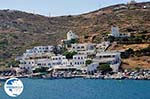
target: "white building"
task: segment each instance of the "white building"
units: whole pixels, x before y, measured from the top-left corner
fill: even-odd
[[[39,59],[35,60],[36,62],[35,67],[52,67],[51,63],[51,59]]]
[[[122,6],[115,7],[114,10],[126,9],[128,8],[128,7],[124,5],[120,5]]]
[[[79,54],[87,54],[85,55],[95,54],[96,46],[95,44],[89,43],[79,44],[81,43],[77,43],[75,44],[71,44],[71,48],[70,51],[74,51],[78,53]]]
[[[69,63],[67,59],[66,60],[66,56],[58,55],[56,56],[47,57],[43,58],[41,57],[31,58],[33,59],[27,58],[28,59],[24,58],[21,60],[20,61],[20,65],[19,65],[21,69],[26,69],[30,71],[31,71],[32,68],[41,67],[48,67],[61,66],[65,66],[69,65]]]
[[[58,67],[56,66],[63,67],[68,67],[66,66],[71,67],[69,66],[76,67],[82,67],[86,65],[86,63],[87,55],[75,55],[74,54],[73,59],[69,60],[65,58],[67,57],[62,55],[58,55],[56,56],[47,57],[43,58],[45,57],[41,58],[43,57],[26,58],[22,58],[22,60],[20,60],[20,65],[19,65],[21,69],[26,69],[30,71],[32,71],[33,68],[40,67]]]
[[[32,71],[33,68],[40,67],[52,67],[51,62],[51,60],[49,59],[23,59],[25,60],[20,60],[20,64],[19,65],[21,69],[26,69],[30,71]]]
[[[20,60],[20,64],[19,65],[20,69],[26,69],[30,71],[28,72],[32,72],[32,69],[35,65],[35,61],[33,60]]]
[[[77,54],[79,55],[74,55],[72,60],[69,60],[69,64],[73,66],[74,67],[81,67],[86,65],[86,63],[87,55],[81,55]]]
[[[49,53],[53,52],[54,46],[37,46],[32,49],[27,49],[25,53],[23,54],[26,55],[32,55],[36,54]]]
[[[78,37],[76,34],[71,31],[70,30],[67,34],[67,40],[77,39]]]
[[[110,64],[110,66],[113,70],[114,72],[118,71],[119,67],[121,64],[121,60],[120,53],[118,52],[100,52],[102,53],[97,53],[96,56],[97,57],[92,60],[95,62],[102,63],[106,63]]]
[[[108,42],[103,42],[99,44],[96,45],[97,52],[103,52],[110,46],[110,42],[106,41]]]
[[[122,33],[119,32],[119,28],[117,27],[113,27],[112,25],[111,30],[111,34],[107,35],[109,36],[118,37],[130,37],[131,35],[130,34]]]
[[[67,61],[66,56],[59,55],[57,56],[52,56],[52,62],[51,63],[52,67],[55,66],[65,66],[69,65],[68,60]]]
[[[102,53],[97,53],[96,56],[97,57],[93,59],[93,61],[101,63],[111,63],[114,59],[115,61],[116,57],[119,57],[121,60],[120,55],[120,53],[118,52],[100,52]]]
[[[136,0],[131,0],[126,4],[136,4]]]
[[[92,72],[96,70],[98,69],[96,68],[100,65],[99,64],[98,62],[96,62],[89,64],[87,67],[87,72]]]

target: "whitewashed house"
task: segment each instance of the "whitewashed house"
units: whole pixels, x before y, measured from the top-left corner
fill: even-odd
[[[52,63],[51,59],[47,58],[40,58],[36,59],[38,58],[32,59],[26,58],[28,59],[24,59],[20,60],[20,64],[19,65],[20,69],[26,69],[31,72],[33,68],[42,67],[52,67],[51,63]]]
[[[80,44],[82,43],[78,43],[74,44],[71,44],[71,47],[70,51],[74,51],[78,53],[79,54],[87,54],[85,55],[95,54],[96,46],[95,44],[90,43],[86,43]]]
[[[126,4],[136,4],[136,0],[131,0]]]
[[[101,63],[110,63],[115,59],[117,58],[115,57],[119,57],[121,60],[120,55],[120,53],[118,52],[100,52],[102,53],[97,53],[95,59],[94,57],[93,61]]]
[[[142,7],[145,9],[149,9],[150,8],[150,4],[147,4]]]
[[[97,52],[103,52],[110,46],[110,42],[106,41],[107,42],[103,42],[101,43],[96,45]]]
[[[49,59],[45,59],[47,58],[43,59],[45,58],[41,59],[36,59],[36,63],[35,67],[52,67],[51,62],[51,60]]]
[[[52,67],[57,66],[65,66],[69,65],[68,60],[67,61],[66,56],[59,55],[57,56],[52,56]]]
[[[71,31],[70,30],[67,34],[67,40],[77,39],[78,37],[76,34]]]
[[[87,55],[81,55],[77,54],[79,55],[75,55],[74,54],[73,59],[69,60],[69,64],[74,67],[79,67],[87,65],[86,64]]]
[[[33,60],[20,60],[20,64],[19,65],[20,69],[25,69],[29,71],[31,73],[32,72],[32,68],[35,67],[35,61]]]
[[[114,10],[117,10],[125,9],[129,8],[125,5],[121,5],[119,6],[114,8]]]
[[[125,33],[121,33],[119,32],[119,28],[117,27],[113,27],[112,25],[111,30],[111,34],[108,34],[108,36],[119,37],[128,37],[132,36],[128,33],[129,34]]]
[[[121,64],[121,60],[120,53],[118,52],[100,52],[102,53],[97,53],[95,58],[92,60],[95,62],[102,63],[106,63],[110,64],[110,66],[113,70],[114,72],[118,71],[119,67]]]
[[[66,60],[66,56],[59,55],[55,56],[55,55],[51,53],[48,53],[44,52],[46,53],[41,53],[35,54],[31,53],[33,54],[24,53],[22,57],[19,61],[20,61],[20,65],[19,65],[21,69],[27,69],[29,70],[33,68],[40,67],[51,67],[59,65],[63,66],[67,66],[65,65],[69,64],[67,58]]]
[[[99,63],[98,62],[94,62],[90,64],[87,66],[87,72],[92,72],[96,71],[98,66],[99,66]]]
[[[45,53],[49,53],[53,52],[54,46],[37,46],[32,49],[27,49],[25,53],[23,54],[27,56],[28,55],[32,55]]]

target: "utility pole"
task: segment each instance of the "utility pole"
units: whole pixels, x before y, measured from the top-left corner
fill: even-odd
[[[33,10],[32,13],[35,14],[35,10]]]
[[[51,12],[49,12],[48,16],[51,17]]]

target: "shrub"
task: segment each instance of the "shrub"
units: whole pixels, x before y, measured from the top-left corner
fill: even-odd
[[[48,68],[49,67],[40,67],[42,68],[37,68],[32,72],[36,73],[40,73],[38,72],[44,73],[42,72],[47,72]]]
[[[86,60],[86,65],[88,65],[92,63],[92,60]]]
[[[112,71],[112,69],[109,64],[102,64],[96,68],[100,71],[102,71],[102,73],[106,73]]]
[[[74,52],[67,52],[67,51],[62,54],[65,55],[67,59],[72,59],[75,54],[76,56],[77,52],[73,51]]]

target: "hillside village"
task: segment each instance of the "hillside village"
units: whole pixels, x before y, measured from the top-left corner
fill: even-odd
[[[40,24],[33,29],[33,31],[29,31],[24,28],[22,31],[21,37],[26,37],[26,42],[22,41],[18,35],[20,27],[18,29],[15,33],[17,36],[13,35],[12,34],[13,38],[18,39],[18,42],[14,41],[10,43],[16,42],[17,45],[15,46],[14,50],[7,51],[3,50],[2,56],[7,56],[7,55],[4,55],[14,51],[13,55],[12,55],[15,62],[8,65],[10,70],[3,70],[5,71],[0,73],[3,76],[19,75],[24,76],[37,76],[41,75],[41,72],[48,72],[48,75],[44,75],[45,78],[50,77],[72,77],[72,75],[77,76],[93,75],[97,77],[101,77],[108,78],[114,78],[149,79],[150,77],[149,65],[150,61],[149,57],[150,55],[150,44],[149,17],[146,16],[150,8],[149,2],[143,3],[129,2],[131,3],[117,5],[104,8],[101,9],[92,13],[88,13],[78,16],[67,16],[68,20],[61,16],[64,25],[61,24],[58,17],[56,18],[45,18],[41,16],[37,16],[43,20],[46,19],[43,24],[48,24],[44,26],[51,26],[46,28],[41,26],[44,32],[44,33],[38,34],[38,29],[36,29]],[[1,44],[2,48],[7,48],[9,44],[8,39],[3,39]],[[133,12],[139,11],[143,12],[143,15],[135,14],[132,17]],[[22,54],[18,48],[22,48],[26,51]],[[25,24],[25,20],[23,23],[23,19],[19,19],[20,24]],[[81,23],[78,26],[76,22],[77,19],[82,19],[77,23]],[[54,31],[60,32],[56,35],[50,31]],[[12,57],[8,55],[7,57],[2,58],[2,60]],[[16,28],[19,20],[17,18],[17,22],[14,24]],[[130,66],[133,66],[134,71],[130,70]],[[16,12],[14,11],[9,11],[8,9],[9,14]],[[9,30],[14,32],[14,27]],[[2,31],[5,33],[5,37],[8,31]],[[62,28],[63,28],[61,32],[57,30]],[[108,20],[103,22],[103,19],[107,19]],[[145,22],[139,20],[141,20],[141,17]],[[140,21],[140,25],[136,23]],[[18,52],[20,55],[14,54]],[[124,15],[123,12],[127,14],[128,15]],[[130,21],[132,24],[128,25]],[[50,27],[54,27],[58,29],[55,29]],[[74,18],[76,21],[72,21]],[[49,25],[49,19],[51,25]],[[9,40],[12,40],[11,36]],[[129,67],[129,70],[125,69]],[[24,12],[20,15],[25,14]],[[145,60],[140,61],[144,58]],[[30,15],[32,18],[34,16]],[[23,26],[28,26],[27,24]],[[32,43],[32,46],[29,45]],[[12,24],[9,26],[13,26]],[[53,25],[57,25],[56,27]]]
[[[67,38],[66,40],[62,40],[62,44],[55,46],[38,46],[31,49],[26,50],[26,51],[21,58],[20,63],[21,63],[20,66],[22,69],[28,69],[30,72],[33,68],[40,67],[58,67],[56,68],[61,67],[65,68],[71,67],[88,70],[90,72],[95,71],[99,65],[100,64],[109,64],[111,68],[112,68],[114,72],[117,72],[121,64],[121,60],[120,53],[119,51],[110,52],[112,51],[107,51],[107,49],[110,45],[110,43],[109,41],[105,41],[99,44],[91,43],[77,43],[78,41],[78,36],[74,33],[71,31],[70,30],[67,34]],[[118,35],[119,31],[117,30],[115,31],[116,27],[115,29],[112,29],[112,33],[111,34],[115,36]],[[87,64],[87,61],[91,61],[91,63]],[[70,55],[71,54],[73,55]]]
[[[148,42],[150,30],[149,32],[149,23],[150,13],[149,15],[150,3],[148,2],[143,2],[139,3],[131,2],[132,3],[124,4],[119,4],[101,8],[95,11],[75,16],[70,15],[66,16],[54,17],[47,17],[33,13],[28,13],[20,11],[12,10],[8,9],[4,10],[0,10],[0,23],[1,21],[0,28],[0,67],[6,67],[10,66],[11,63],[13,63],[15,57],[22,54],[26,49],[29,49],[34,47],[34,46],[59,44],[60,39],[65,39],[66,32],[70,30],[74,31],[79,37],[82,43],[86,42],[99,43],[103,41],[102,37],[108,34],[109,34],[111,26],[115,25],[119,27],[121,32],[124,33],[129,33],[139,35],[137,36],[144,35],[140,37],[148,41],[145,42]],[[115,48],[116,49],[124,49],[125,43],[124,45],[118,44],[119,47]],[[135,46],[140,47],[138,42],[137,46],[136,44]],[[118,41],[122,43],[122,39]],[[143,57],[139,59],[142,61]],[[135,41],[138,38],[134,38]],[[130,63],[128,67],[132,65]],[[133,48],[131,44],[132,49],[134,49],[134,46]],[[145,63],[145,67],[146,65],[148,63]],[[125,42],[126,44],[129,42]],[[137,65],[139,64],[134,64]]]
[[[20,57],[17,57],[16,60],[18,60],[20,64],[19,65],[19,71],[25,71],[25,73],[29,74],[33,74],[44,71],[48,71],[52,73],[49,77],[73,77],[71,76],[75,74],[74,73],[70,71],[81,71],[81,74],[78,74],[79,72],[77,74],[79,75],[88,74],[92,75],[96,73],[93,78],[98,78],[102,76],[97,74],[100,74],[96,72],[101,71],[102,74],[109,73],[118,74],[110,76],[106,75],[105,78],[112,78],[121,79],[125,77],[126,77],[123,72],[120,75],[122,60],[121,58],[126,56],[126,54],[133,54],[131,53],[126,53],[126,50],[124,50],[108,51],[109,46],[110,48],[111,43],[108,39],[108,41],[104,41],[100,43],[96,44],[97,43],[80,43],[78,42],[79,38],[80,37],[71,31],[70,30],[67,34],[67,39],[61,40],[62,43],[58,45],[52,46],[54,45],[42,46],[36,46],[32,49],[27,49],[25,53]],[[130,34],[120,33],[119,28],[117,27],[112,26],[111,29],[111,33],[106,37],[121,38],[130,38],[131,36]],[[139,76],[135,77],[135,76],[128,77],[128,78],[135,79],[149,79],[149,71],[145,74],[142,73],[146,71],[144,69],[142,72],[138,74]],[[138,75],[137,74],[133,72],[130,74],[134,75]],[[128,51],[131,50],[132,49],[128,49]],[[93,76],[90,76],[90,78],[93,77]],[[149,49],[148,52],[149,54]]]

